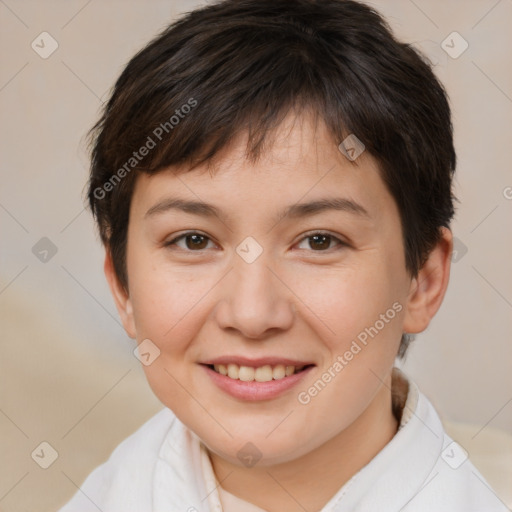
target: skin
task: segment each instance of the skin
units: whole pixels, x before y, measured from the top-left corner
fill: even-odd
[[[152,176],[139,176],[131,203],[127,245],[128,292],[118,283],[108,250],[105,259],[105,273],[127,334],[139,342],[149,338],[161,351],[159,358],[143,369],[154,392],[207,446],[216,476],[226,490],[269,511],[317,511],[391,440],[398,427],[391,408],[391,373],[402,333],[419,333],[426,328],[442,302],[449,278],[452,237],[450,230],[442,228],[442,238],[415,279],[406,270],[400,218],[396,204],[381,179],[376,161],[365,151],[353,164],[339,151],[322,122],[315,124],[311,117],[290,114],[270,139],[274,142],[254,165],[245,159],[246,137],[242,134],[216,158],[213,173],[206,172],[206,165],[187,173],[185,168],[168,169]],[[275,399],[252,402],[236,399],[215,387],[199,362],[226,355],[293,357],[316,365],[299,384]],[[403,309],[308,403],[300,404],[297,394],[306,390],[347,350],[360,332],[371,326],[397,301]],[[276,223],[276,215],[286,206],[327,197],[343,197],[357,202],[368,211],[368,218],[345,211],[329,210],[302,218],[285,217]],[[223,211],[221,216],[204,217],[172,209],[146,216],[147,211],[169,196],[211,203]],[[249,235],[264,249],[261,255],[250,265],[236,253],[237,246]],[[254,467],[244,467],[236,453],[250,440],[263,455]],[[206,236],[199,250],[184,237],[171,246],[164,245],[187,231],[197,231]],[[321,230],[335,237],[317,245],[310,237]]]

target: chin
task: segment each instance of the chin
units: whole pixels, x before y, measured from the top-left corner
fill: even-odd
[[[205,435],[197,434],[209,451],[234,465],[250,467],[254,465],[261,467],[268,467],[292,461],[308,453],[316,447],[312,441],[299,437],[299,432],[289,430],[271,434],[267,437],[271,429],[260,432],[252,433],[250,429],[239,429],[243,434],[234,436],[228,440],[224,437],[220,439]]]

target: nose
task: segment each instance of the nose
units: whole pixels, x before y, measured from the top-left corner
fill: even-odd
[[[262,255],[255,262],[248,263],[236,255],[233,269],[228,274],[223,284],[220,299],[215,310],[215,315],[219,328],[238,331],[241,336],[252,339],[263,339],[270,336],[275,336],[276,332],[289,329],[293,322],[295,309],[292,292],[288,289],[281,276],[268,265],[268,261]]]

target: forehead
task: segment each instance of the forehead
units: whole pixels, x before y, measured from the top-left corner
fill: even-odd
[[[170,199],[182,199],[205,204],[204,212],[212,205],[216,215],[220,213],[230,217],[245,210],[264,215],[276,215],[285,206],[314,202],[319,199],[343,199],[350,210],[349,203],[358,206],[377,222],[384,215],[395,215],[398,219],[398,212],[393,199],[381,178],[377,161],[366,150],[352,162],[338,147],[340,141],[334,141],[323,121],[315,122],[311,116],[296,116],[291,114],[266,138],[269,142],[256,162],[250,162],[247,158],[247,133],[242,133],[218,153],[213,160],[192,170],[184,166],[165,169],[153,175],[143,174],[137,179],[131,205],[137,215],[144,215]]]

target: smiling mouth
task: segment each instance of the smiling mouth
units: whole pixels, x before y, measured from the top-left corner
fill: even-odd
[[[269,382],[273,380],[280,380],[303,371],[308,368],[315,365],[310,364],[301,366],[284,365],[280,364],[276,365],[265,365],[258,367],[253,367],[234,364],[231,363],[226,365],[220,364],[212,364],[206,365],[211,369],[220,374],[234,380],[238,380],[246,382]]]

